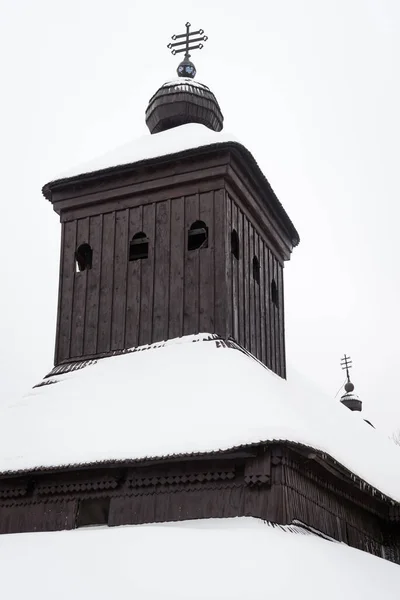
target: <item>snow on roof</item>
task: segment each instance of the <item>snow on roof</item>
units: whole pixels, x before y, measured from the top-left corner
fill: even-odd
[[[382,600],[398,600],[400,580],[400,566],[337,542],[331,542],[314,535],[297,535],[252,518],[235,518],[104,528],[89,528],[70,531],[18,534],[0,537],[0,559],[4,597],[15,600],[31,597],[47,600],[62,600],[95,598],[99,600],[128,597],[153,600],[258,600],[275,598],[281,600],[341,600],[345,599]]]
[[[172,80],[166,82],[160,87],[174,86],[172,85],[183,86],[188,85],[209,91],[209,87],[191,78],[179,77]]]
[[[117,168],[144,162],[152,159],[175,155],[186,151],[199,149],[220,144],[233,144],[244,155],[256,174],[272,194],[277,209],[287,226],[295,247],[299,242],[299,235],[284,209],[250,151],[246,149],[236,137],[226,132],[215,132],[198,123],[188,123],[153,135],[147,134],[131,142],[125,144],[95,159],[70,169],[43,186],[42,192],[47,199],[51,199],[52,186],[77,178],[83,178],[94,173],[105,172]]]
[[[83,174],[87,174],[111,168],[169,155],[191,149],[215,144],[231,142],[240,143],[234,136],[224,132],[215,132],[200,124],[194,123],[190,123],[152,135],[147,134],[137,139],[127,143],[95,159],[70,169],[55,179],[55,181],[71,178]]]
[[[292,376],[286,381],[277,376],[252,357],[237,349],[225,346],[213,336],[204,334],[196,337],[189,336],[112,357],[101,359],[79,370],[45,379],[46,385],[34,388],[23,398],[0,411],[0,472],[13,472],[30,469],[94,463],[102,461],[129,460],[223,450],[262,441],[285,440],[300,443],[328,454],[360,478],[396,501],[400,501],[400,479],[392,475],[400,470],[400,447],[364,422],[361,416],[350,411],[339,402],[326,398],[297,376]]]

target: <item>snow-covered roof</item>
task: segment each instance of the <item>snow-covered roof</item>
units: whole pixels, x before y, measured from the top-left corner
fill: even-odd
[[[0,473],[109,461],[130,460],[226,450],[242,445],[277,440],[291,441],[325,452],[364,481],[396,501],[400,501],[400,479],[392,475],[400,471],[400,449],[382,434],[365,423],[359,413],[353,413],[340,403],[324,397],[298,376],[289,373],[289,381],[283,380],[252,357],[238,349],[228,347],[207,333],[196,337],[189,336],[92,362],[84,368],[45,379],[46,385],[34,388],[25,397],[0,411]]]
[[[181,87],[187,85],[185,86],[190,86],[195,87],[206,90],[209,90],[209,87],[191,78],[179,77],[172,80],[165,82],[162,87],[173,86],[175,85]]]
[[[129,142],[97,158],[70,169],[57,177],[55,181],[67,179],[80,175],[92,173],[116,167],[132,164],[143,161],[174,154],[188,150],[212,145],[230,142],[240,144],[239,140],[229,133],[212,131],[203,125],[196,123],[189,123],[153,135],[147,134]]]
[[[199,151],[203,149],[224,144],[234,148],[241,156],[245,158],[254,181],[258,180],[272,195],[272,201],[291,235],[293,245],[296,246],[299,242],[299,235],[289,217],[251,153],[236,137],[223,131],[216,132],[199,123],[189,123],[152,135],[148,134],[125,144],[97,158],[70,169],[43,186],[42,191],[46,199],[51,199],[51,193],[55,186],[76,180],[82,180],[95,174],[106,174],[116,169],[141,165],[152,159],[177,156],[189,151]]]
[[[327,541],[315,535],[299,535],[252,518],[237,518],[193,521],[112,528],[89,528],[70,531],[18,534],[0,537],[1,585],[5,599],[20,600],[29,597],[51,600],[56,596],[58,600],[95,598],[99,600],[125,597],[153,600],[259,600],[275,598],[281,600],[328,600],[357,599],[370,600],[398,600],[400,584],[400,566],[337,542]]]

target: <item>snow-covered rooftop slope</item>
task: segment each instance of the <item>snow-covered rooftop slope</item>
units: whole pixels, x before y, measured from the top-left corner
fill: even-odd
[[[297,376],[292,376],[286,381],[277,376],[252,357],[237,349],[224,347],[211,336],[204,334],[196,337],[189,336],[118,356],[102,359],[82,369],[45,380],[58,382],[32,389],[25,397],[0,411],[0,472],[11,472],[41,467],[54,467],[111,460],[137,459],[227,449],[246,444],[272,440],[286,440],[300,443],[325,452],[362,479],[393,499],[400,502],[400,480],[392,474],[400,472],[400,449],[382,434],[365,423],[360,415],[353,413],[338,402],[324,397]]]
[[[170,80],[164,83],[162,87],[176,86],[180,88],[184,88],[185,86],[189,86],[207,90],[209,90],[208,86],[199,82],[198,81],[191,78],[181,77],[179,77],[172,80]]]
[[[57,532],[20,534],[0,536],[0,568],[3,596],[9,600],[21,600],[27,598],[46,600],[70,600],[124,598],[139,598],[143,600],[268,600],[272,599],[287,600],[359,600],[399,600],[400,566],[339,543],[328,541],[314,535],[298,535],[250,518],[193,521],[112,528],[91,528]]]
[[[70,169],[57,177],[55,181],[112,168],[177,153],[191,149],[222,143],[232,142],[241,143],[233,136],[224,132],[215,132],[200,124],[190,123],[152,135],[147,134],[137,139],[127,143],[97,158]]]

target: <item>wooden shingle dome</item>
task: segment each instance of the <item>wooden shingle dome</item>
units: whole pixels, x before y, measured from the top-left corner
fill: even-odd
[[[218,103],[214,95],[208,87],[195,81],[191,78],[181,77],[179,79],[165,83],[159,89],[150,100],[146,112],[146,123],[151,133],[156,133],[188,123],[198,123],[204,125],[210,129],[217,132],[221,131],[223,127],[223,116]]]

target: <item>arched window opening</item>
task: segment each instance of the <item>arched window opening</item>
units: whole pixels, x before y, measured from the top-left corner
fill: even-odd
[[[81,272],[92,268],[92,261],[93,253],[92,249],[90,245],[86,243],[79,246],[75,253],[75,262],[76,272]]]
[[[273,279],[271,283],[271,301],[277,308],[279,305],[278,291],[277,286],[275,280]]]
[[[139,232],[134,235],[130,243],[129,252],[129,261],[139,260],[148,258],[149,240],[145,233]]]
[[[239,239],[237,231],[234,228],[231,233],[231,251],[236,260],[239,260]]]
[[[206,225],[203,221],[195,221],[191,226],[188,233],[188,250],[190,251],[194,250],[208,247],[208,229]]]
[[[258,285],[260,282],[260,266],[259,261],[257,257],[253,257],[252,265],[253,273],[253,278],[256,282]]]

